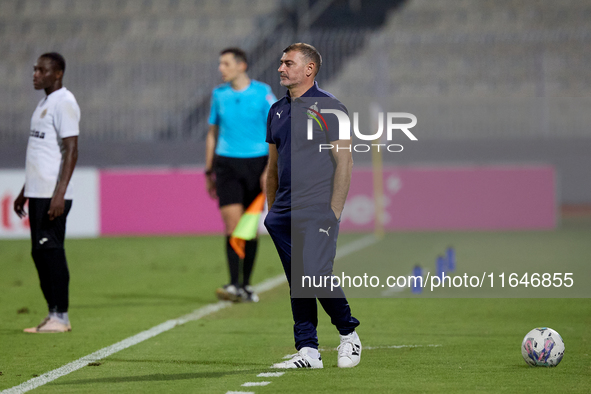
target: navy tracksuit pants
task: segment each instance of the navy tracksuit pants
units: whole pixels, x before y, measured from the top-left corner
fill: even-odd
[[[330,206],[319,205],[296,210],[271,210],[265,220],[265,225],[273,240],[281,260],[290,287],[292,312],[294,321],[294,329],[295,345],[297,350],[306,347],[318,348],[317,327],[318,322],[316,297],[341,335],[348,335],[359,325],[359,321],[351,315],[350,307],[341,288],[334,288],[332,292],[330,286],[318,288],[310,287],[302,288],[302,275],[312,277],[323,277],[331,274],[335,255],[339,224]]]

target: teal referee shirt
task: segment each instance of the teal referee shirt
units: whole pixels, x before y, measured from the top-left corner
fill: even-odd
[[[248,158],[259,157],[268,155],[268,145],[266,141],[267,116],[270,108],[276,99],[270,87],[262,82],[251,80],[250,85],[243,90],[237,91],[232,88],[230,83],[225,83],[216,87],[212,93],[211,107],[209,121],[209,125],[217,125],[220,129],[215,153],[221,156],[237,158]]]

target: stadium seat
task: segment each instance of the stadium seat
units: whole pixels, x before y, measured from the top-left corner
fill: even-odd
[[[21,71],[0,70],[7,87],[0,92],[0,107],[20,112],[3,123],[1,132],[15,135],[28,127],[30,107],[37,99],[37,93],[28,91],[31,65],[42,50],[62,50],[67,57],[66,85],[92,109],[103,115],[115,108],[128,108],[86,123],[88,111],[84,110],[85,127],[97,139],[102,132],[108,138],[137,138],[144,133],[151,138],[158,133],[139,129],[133,119],[152,104],[137,99],[137,95],[158,92],[168,98],[172,104],[170,118],[185,117],[192,105],[208,98],[212,88],[220,82],[216,61],[220,48],[244,45],[248,49],[255,46],[262,22],[269,23],[281,2],[270,0],[177,0],[173,1],[65,0],[2,0],[0,4],[0,50],[10,58],[10,67]],[[372,95],[376,88],[394,95],[437,96],[496,96],[523,97],[542,94],[561,97],[590,95],[591,87],[588,65],[591,59],[581,48],[589,45],[587,26],[591,16],[591,4],[586,0],[539,1],[532,5],[520,0],[507,0],[475,2],[471,0],[412,0],[388,16],[383,29],[368,35],[367,45],[352,58],[343,58],[344,67],[335,67],[336,56],[354,37],[341,32],[326,32],[321,42],[334,42],[326,56],[323,77],[332,79],[324,87],[330,91],[353,95]],[[269,67],[270,59],[254,59],[252,68]],[[149,58],[153,65],[147,68],[140,66]],[[105,130],[118,125],[126,125],[121,130]],[[105,59],[101,66],[94,66],[96,59]],[[155,128],[167,122],[163,120],[154,121]],[[14,103],[30,103],[21,108]],[[96,70],[87,74],[79,70]],[[291,37],[276,39],[281,42]],[[386,80],[375,77],[382,74]]]

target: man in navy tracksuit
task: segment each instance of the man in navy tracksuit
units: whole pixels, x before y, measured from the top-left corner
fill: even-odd
[[[291,45],[284,50],[279,69],[281,84],[288,89],[287,94],[270,108],[267,123],[267,141],[269,145],[269,157],[267,181],[267,195],[269,210],[265,224],[275,244],[291,289],[291,305],[294,321],[295,346],[298,351],[290,360],[275,364],[273,368],[323,368],[323,363],[318,351],[317,324],[317,298],[339,332],[341,340],[338,353],[338,367],[354,367],[360,362],[361,344],[355,329],[359,324],[358,320],[352,317],[350,307],[340,287],[332,289],[329,281],[328,287],[317,288],[303,285],[302,276],[320,278],[332,275],[340,218],[349,188],[353,161],[351,155],[350,140],[339,140],[339,129],[336,115],[321,115],[317,105],[325,106],[327,101],[346,114],[346,108],[329,93],[319,89],[315,79],[322,62],[320,54],[313,46],[301,43]],[[325,149],[319,149],[319,143],[325,143]]]

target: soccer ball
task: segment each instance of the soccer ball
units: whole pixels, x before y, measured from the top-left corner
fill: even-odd
[[[558,332],[550,328],[544,327],[540,327],[532,330],[527,334],[523,340],[521,349],[522,355],[526,363],[531,366],[537,366],[554,367],[558,365],[564,356],[565,346],[563,341]]]

